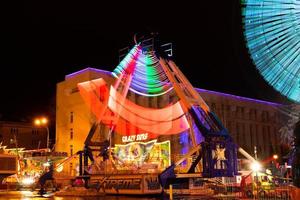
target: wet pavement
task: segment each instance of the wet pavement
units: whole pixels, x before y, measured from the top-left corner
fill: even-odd
[[[40,196],[37,191],[32,192],[30,191],[0,191],[0,200],[53,200],[168,200],[170,196],[154,196],[150,197],[144,196],[118,196],[108,195],[93,197],[78,197],[70,196],[64,197],[56,196],[52,193],[49,193],[43,196]],[[237,199],[235,198],[217,198],[198,196],[180,196],[174,195],[173,199],[176,200],[198,200],[219,199],[225,200],[233,199]]]

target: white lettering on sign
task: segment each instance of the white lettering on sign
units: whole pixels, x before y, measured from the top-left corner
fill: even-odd
[[[122,142],[131,142],[135,141],[135,137],[137,136],[133,135],[131,136],[123,136],[122,138]]]
[[[148,133],[144,133],[142,134],[127,136],[123,136],[122,138],[122,142],[126,143],[127,142],[141,141],[149,139],[148,138]]]
[[[138,134],[136,140],[136,141],[140,141],[148,139],[148,133],[144,133],[146,134]]]

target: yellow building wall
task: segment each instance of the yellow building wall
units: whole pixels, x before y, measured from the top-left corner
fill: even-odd
[[[56,151],[60,151],[67,152],[69,156],[73,155],[77,152],[83,149],[85,140],[88,133],[95,119],[93,115],[86,105],[81,97],[79,92],[77,88],[77,84],[82,82],[99,78],[104,78],[109,84],[113,78],[104,73],[100,73],[100,71],[92,68],[88,68],[83,70],[82,70],[77,73],[72,75],[66,76],[65,81],[61,82],[57,84],[56,105],[56,143],[55,147]],[[75,175],[78,167],[78,158],[74,158],[74,159],[64,165],[64,169],[63,172],[73,175]],[[73,132],[73,136],[71,136],[71,132]]]

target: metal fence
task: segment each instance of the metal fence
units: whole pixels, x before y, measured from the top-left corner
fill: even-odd
[[[282,185],[273,187],[259,186],[256,187],[254,184],[252,188],[247,187],[243,188],[237,186],[219,185],[214,185],[216,186],[212,189],[216,192],[215,193],[214,197],[217,197],[221,199],[251,199],[272,200],[292,200],[292,187],[288,185]]]

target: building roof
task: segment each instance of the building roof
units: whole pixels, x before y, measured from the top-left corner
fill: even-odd
[[[89,67],[84,69],[83,69],[73,73],[69,74],[65,76],[65,80],[66,80],[73,77],[74,76],[76,76],[90,71],[99,73],[103,73],[106,74],[111,75],[111,72],[109,71],[98,69]]]
[[[267,101],[251,98],[239,96],[231,94],[224,93],[215,91],[198,88],[194,88],[196,89],[196,91],[210,94],[214,94],[217,95],[231,98],[242,101],[246,101],[256,103],[262,104],[266,104],[272,106],[280,106],[283,104]],[[107,74],[107,75],[111,75],[112,73],[112,72],[95,68],[88,67],[79,71],[66,75],[65,78],[68,79],[72,77],[73,76],[79,75],[88,71],[90,71]]]
[[[280,106],[283,104],[261,100],[245,97],[243,97],[235,95],[225,93],[214,91],[204,89],[196,88],[195,87],[196,91],[197,91],[201,93],[202,92],[206,93],[213,94],[217,95],[231,98],[242,101],[248,101],[256,103],[265,104],[267,104],[273,106]]]

